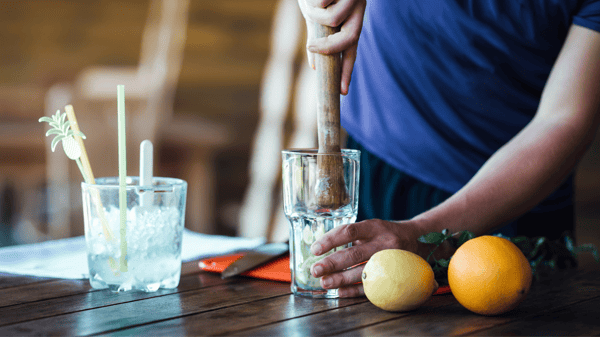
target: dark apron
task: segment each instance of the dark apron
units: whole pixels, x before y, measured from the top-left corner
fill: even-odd
[[[398,220],[404,220],[412,218],[438,205],[453,194],[424,183],[394,168],[379,158],[369,152],[352,138],[348,136],[347,147],[351,149],[357,149],[361,151],[359,192],[359,209],[357,217],[357,222],[367,219]],[[511,237],[524,235],[530,237],[544,236],[552,240],[560,238],[563,233],[567,231],[573,236],[575,222],[573,196],[574,192],[573,183],[574,178],[572,174],[553,194],[529,212],[490,234],[500,234]]]

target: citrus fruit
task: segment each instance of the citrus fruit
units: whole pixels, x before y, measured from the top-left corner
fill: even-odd
[[[397,249],[387,249],[375,253],[365,265],[362,274],[362,281],[365,294],[371,303],[384,310],[391,311],[407,311],[415,309],[428,300],[437,288],[437,283],[434,278],[434,273],[430,265],[420,256],[411,252]]]
[[[469,310],[482,315],[498,315],[514,309],[528,294],[532,280],[532,271],[529,263],[524,255],[518,247],[507,239],[494,236],[482,236],[467,241],[457,249],[450,261],[448,269],[448,279],[451,291],[460,304]]]

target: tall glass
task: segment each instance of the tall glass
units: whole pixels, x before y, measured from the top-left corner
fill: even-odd
[[[97,178],[95,184],[82,183],[83,208],[90,283],[93,288],[117,291],[140,290],[148,292],[156,291],[160,288],[170,289],[178,286],[181,272],[181,248],[184,225],[187,183],[181,179],[154,177],[151,186],[139,186],[139,177],[127,177],[126,196],[127,204],[125,232],[121,231],[119,200],[119,177]]]
[[[338,298],[338,293],[337,289],[326,290],[321,287],[319,278],[314,278],[310,272],[311,265],[336,251],[349,247],[349,245],[341,246],[319,256],[315,256],[310,253],[311,244],[319,239],[327,232],[336,227],[346,224],[353,223],[356,219],[358,208],[358,191],[360,150],[343,149],[341,154],[319,154],[316,149],[282,150],[283,162],[282,161],[284,213],[290,222],[290,265],[292,276],[291,290],[296,295],[317,298]],[[344,185],[347,195],[342,205],[335,209],[329,209],[321,208],[317,202],[317,194],[322,185],[318,176],[318,164],[320,156],[342,156]]]

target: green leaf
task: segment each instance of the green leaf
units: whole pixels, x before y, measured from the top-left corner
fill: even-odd
[[[434,272],[435,273],[439,273],[444,271],[444,268],[439,265],[440,264],[435,264],[435,266],[434,264],[432,268]]]
[[[54,134],[61,134],[61,131],[56,129],[51,129],[46,132],[46,136],[48,136]]]
[[[66,123],[62,125],[62,131],[65,136],[68,134],[69,128],[70,127],[69,123]]]
[[[447,268],[449,265],[450,260],[448,259],[441,259],[437,260],[437,263],[442,267]]]
[[[61,117],[61,124],[64,123],[67,116],[66,117],[66,113],[64,113],[60,115]],[[60,111],[57,111],[57,115],[59,112]]]
[[[600,262],[600,258],[599,253],[595,245],[591,244],[584,244],[577,246],[574,250],[574,251],[577,255],[580,252],[590,252],[593,256],[596,262]]]
[[[510,239],[513,243],[517,244],[518,243],[524,242],[528,240],[528,238],[524,236],[517,236],[519,237],[515,237]]]
[[[54,152],[57,145],[64,137],[65,136],[59,135],[52,140],[51,147],[52,151]]]
[[[60,114],[60,110],[57,110],[55,114],[55,115],[52,116],[53,120],[58,123],[60,124],[61,122]]]
[[[536,240],[534,248],[531,252],[530,254],[530,258],[532,258],[536,256],[543,246],[546,241],[546,239],[545,237],[541,237]]]
[[[531,268],[535,270],[539,264],[540,264],[543,259],[543,256],[538,257],[537,259],[533,260],[530,261]]]
[[[40,120],[37,121],[41,122],[45,122],[50,123],[54,121],[49,117],[45,116],[38,119]]]
[[[574,245],[572,238],[568,236],[567,235],[564,239],[566,248],[572,253],[574,253],[575,248]]]
[[[418,238],[418,241],[422,243],[439,245],[447,238],[442,233],[432,232],[427,234],[426,234]]]
[[[474,238],[475,237],[474,233],[473,233],[469,231],[463,231],[460,236],[457,243],[458,247],[459,247],[467,241]]]
[[[74,136],[79,136],[83,139],[86,139],[85,135],[80,131],[78,132],[73,131],[75,130],[69,129],[67,136],[76,137]]]

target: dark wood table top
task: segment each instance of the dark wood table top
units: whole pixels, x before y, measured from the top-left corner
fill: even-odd
[[[171,290],[160,290],[154,293],[132,292],[118,293],[91,289],[87,280],[69,280],[27,277],[0,273],[0,336],[35,335],[200,335],[267,335],[271,336],[346,335],[388,336],[393,335],[600,335],[600,271],[589,269],[574,269],[558,272],[535,281],[527,298],[517,309],[504,315],[489,317],[473,314],[462,307],[451,294],[434,296],[418,310],[407,313],[390,313],[377,308],[364,298],[330,300],[295,297],[291,294],[289,284],[240,277],[223,280],[216,274],[200,271],[196,262],[184,263],[179,288]]]

